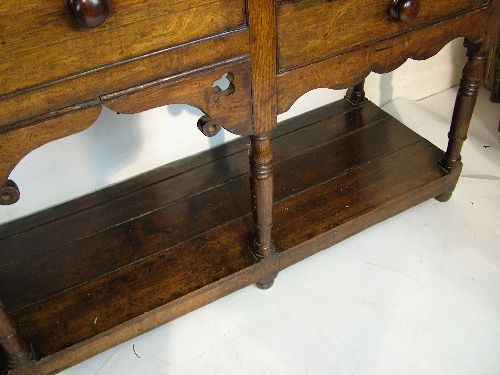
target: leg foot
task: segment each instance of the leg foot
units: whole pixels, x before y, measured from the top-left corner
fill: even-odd
[[[435,199],[441,202],[445,202],[449,201],[452,196],[453,192],[454,191],[450,191],[441,194],[435,197]]]
[[[277,275],[275,275],[271,277],[270,278],[259,281],[255,284],[258,288],[264,290],[268,289],[272,287],[274,283],[274,281]]]
[[[250,166],[252,209],[253,219],[255,231],[252,243],[251,250],[256,258],[260,261],[275,253],[276,249],[272,239],[272,218],[273,196],[273,179],[272,156],[272,142],[270,133],[266,133],[258,135],[251,136],[251,142],[249,155],[250,159]],[[271,279],[258,281],[257,286],[262,289],[266,289],[272,286],[275,276]]]

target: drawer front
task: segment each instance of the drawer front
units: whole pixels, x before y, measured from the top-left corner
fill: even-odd
[[[102,25],[92,28],[81,27],[69,12],[66,0],[51,1],[37,0],[28,1],[10,0],[2,0],[0,5],[0,96],[5,94],[90,70],[94,68],[118,62],[209,36],[236,29],[245,24],[245,11],[244,0],[151,0],[146,2],[142,0],[107,0],[110,6],[109,15]]]
[[[328,57],[359,46],[396,35],[415,28],[426,26],[452,16],[487,5],[489,0],[420,0],[420,8],[416,17],[410,21],[404,22],[390,16],[391,0],[280,0],[278,4],[278,49],[279,69],[283,71]]]

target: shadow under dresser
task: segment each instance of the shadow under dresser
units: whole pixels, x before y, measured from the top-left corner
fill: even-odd
[[[204,112],[196,125],[205,136],[214,136],[222,127],[243,137],[217,148],[169,164],[94,193],[0,226],[0,374],[55,374],[94,355],[248,285],[270,288],[279,271],[364,229],[428,199],[449,200],[462,167],[460,154],[484,72],[487,53],[495,44],[500,21],[500,0],[374,0],[370,1],[332,0],[73,0],[53,2],[5,0],[0,5],[0,204],[17,204],[23,193],[9,176],[14,167],[30,151],[56,139],[82,131],[94,123],[104,106],[118,113],[136,113],[172,103],[190,104]],[[437,53],[446,43],[463,36],[468,58],[460,84],[446,151],[442,151],[367,100],[362,85],[369,72],[386,73],[410,59],[425,59]],[[348,89],[344,99],[283,122],[276,130],[276,118],[307,92],[317,88]],[[222,76],[228,82],[224,88],[216,84]]]

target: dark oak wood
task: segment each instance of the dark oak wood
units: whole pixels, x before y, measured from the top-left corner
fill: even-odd
[[[35,350],[38,374],[52,374],[116,344],[166,322],[244,286],[264,280],[272,280],[279,270],[370,225],[449,189],[459,176],[453,172],[449,173],[438,166],[441,151],[369,102],[354,106],[344,100],[284,122],[275,135],[276,194],[274,207],[276,222],[273,232],[280,251],[259,261],[248,250],[248,238],[252,233],[250,187],[246,163],[247,146],[244,139],[178,163],[173,169],[167,166],[111,188],[109,192],[98,192],[40,214],[39,219],[27,218],[12,224],[1,233],[0,248],[1,281],[0,290],[22,336]],[[191,185],[178,181],[191,173],[199,185],[193,192],[181,193]],[[37,238],[47,238],[49,244],[40,250],[30,245]],[[87,218],[96,217],[97,212],[105,213],[106,218],[97,225]],[[63,261],[47,269],[50,258]],[[124,210],[124,198],[136,203]],[[16,251],[6,251],[14,241],[17,245]],[[217,171],[220,175],[212,181],[209,175]],[[185,232],[180,237],[172,224]],[[172,198],[168,190],[177,191],[177,198]],[[226,171],[229,165],[240,166],[232,171]],[[89,227],[82,237],[82,223]],[[213,165],[208,171],[203,160]],[[63,234],[53,228],[66,228]]]
[[[268,288],[280,270],[367,227],[433,196],[443,201],[450,197],[461,171],[460,150],[466,135],[487,53],[496,43],[500,22],[500,0],[380,0],[355,2],[351,0],[211,0],[141,1],[81,0],[16,2],[9,0],[0,3],[0,204],[13,204],[20,198],[18,186],[8,178],[13,167],[30,151],[48,142],[85,129],[97,119],[103,105],[121,113],[135,113],[170,103],[188,103],[205,112],[196,125],[205,136],[213,136],[223,127],[236,134],[250,135],[249,146],[245,138],[172,164],[88,196],[0,227],[0,375],[50,375],[251,283]],[[424,59],[436,54],[451,39],[465,36],[468,56],[457,98],[446,154],[365,100],[363,80],[371,71],[382,73],[392,70],[409,58]],[[285,112],[300,95],[317,87],[348,88],[346,99],[282,123],[272,138],[277,113]],[[229,81],[227,88],[218,85],[222,76]]]
[[[448,170],[452,170],[462,165],[460,152],[463,144],[467,137],[468,129],[474,108],[485,71],[487,54],[481,47],[481,43],[474,43],[466,39],[464,44],[467,49],[467,53],[468,59],[464,67],[458,91],[449,134],[448,133],[449,140],[446,152],[440,164]],[[451,197],[451,191],[436,197],[439,201],[448,201]]]
[[[255,224],[255,233],[251,244],[251,248],[256,258],[260,260],[271,255],[277,251],[272,239],[272,221],[273,187],[274,187],[272,142],[270,133],[259,134],[251,137],[251,141],[249,153],[250,159],[250,175],[252,206],[253,220]],[[271,279],[261,280],[256,285],[262,289],[267,289],[271,287],[274,281],[274,275]]]
[[[4,351],[5,351],[7,364],[6,369],[9,369],[25,367],[30,361],[30,355],[25,344],[23,342],[17,333],[13,323],[0,302],[0,344]]]
[[[352,105],[357,105],[367,100],[366,96],[365,95],[364,86],[365,80],[362,80],[361,82],[353,86],[349,87],[349,88],[346,93],[345,99],[349,101]]]
[[[250,52],[252,63],[252,90],[254,134],[251,138],[250,157],[251,193],[255,232],[251,245],[252,250],[257,258],[261,260],[275,252],[275,246],[271,237],[272,223],[273,181],[272,146],[270,131],[276,127],[277,110],[276,105],[276,73],[277,67],[276,44],[275,2],[266,0],[248,0],[248,14],[251,40],[250,47]],[[263,289],[271,287],[274,280],[274,276],[259,281],[258,286]]]

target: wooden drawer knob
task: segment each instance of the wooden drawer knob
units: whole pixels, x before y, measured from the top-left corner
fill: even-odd
[[[409,22],[417,17],[420,7],[420,0],[392,0],[391,3],[390,12],[391,16],[400,20],[404,22]]]
[[[99,26],[104,23],[107,18],[109,14],[110,7],[109,6],[108,0],[68,0],[68,7],[71,14],[77,22],[81,25],[85,27],[92,28]]]

